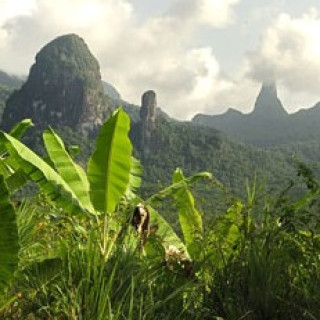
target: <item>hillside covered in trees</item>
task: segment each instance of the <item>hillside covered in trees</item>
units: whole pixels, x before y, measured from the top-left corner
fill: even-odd
[[[226,135],[216,130],[197,126],[193,123],[175,121],[157,107],[156,94],[144,104],[143,97],[140,108],[122,100],[114,90],[110,97],[104,94],[98,63],[83,40],[76,35],[72,34],[56,38],[37,53],[35,64],[31,68],[30,73],[22,88],[14,92],[7,101],[1,128],[8,130],[15,123],[25,118],[31,118],[36,125],[32,135],[27,137],[29,145],[40,149],[41,139],[37,139],[38,133],[49,125],[59,130],[68,143],[81,145],[83,152],[79,156],[84,164],[92,147],[92,141],[95,137],[104,118],[121,103],[131,117],[132,123],[131,136],[136,155],[141,158],[144,169],[145,192],[152,191],[160,184],[169,183],[171,172],[178,166],[183,166],[188,174],[203,170],[210,171],[228,188],[240,196],[244,196],[245,192],[242,184],[253,180],[255,176],[271,188],[280,188],[288,183],[286,177],[292,175],[293,163],[289,154],[271,150],[260,150],[242,143],[231,142]]]

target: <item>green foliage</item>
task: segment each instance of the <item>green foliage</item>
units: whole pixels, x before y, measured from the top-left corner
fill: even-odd
[[[44,133],[44,142],[53,167],[27,147],[10,135],[5,133],[1,134],[2,140],[13,161],[10,168],[17,173],[23,170],[26,176],[39,184],[42,189],[51,199],[65,210],[74,213],[84,213],[88,211],[94,214],[93,205],[98,212],[107,213],[114,211],[116,205],[127,190],[134,189],[139,186],[139,168],[137,161],[131,159],[132,146],[127,135],[129,130],[129,118],[120,108],[110,118],[103,127],[97,141],[96,148],[88,164],[88,178],[80,166],[76,164],[66,150],[60,137],[51,129]]]
[[[140,188],[141,184],[142,167],[140,162],[137,158],[131,157],[131,167],[129,177],[129,184],[125,193],[125,197],[129,199],[134,199],[135,197],[135,192]]]
[[[129,182],[131,162],[132,145],[127,135],[130,128],[130,119],[120,108],[114,113],[101,129],[96,144],[95,150],[88,162],[88,178],[90,182],[90,195],[93,206],[99,212],[106,213],[110,213],[114,211],[116,205],[126,190]]]
[[[224,186],[230,193],[244,199],[246,195],[243,186],[247,180],[252,182],[257,175],[259,181],[265,181],[267,189],[279,191],[285,187],[288,180],[295,174],[292,164],[291,157],[277,150],[263,150],[230,141],[222,133],[210,128],[193,126],[188,123],[181,123],[171,122],[159,117],[156,123],[156,128],[152,138],[150,155],[142,161],[144,169],[143,180],[141,191],[145,198],[156,192],[160,187],[171,182],[171,174],[178,167],[182,167],[186,175],[192,175],[196,172],[203,171],[211,172]],[[218,213],[225,209],[221,202],[221,196],[216,190],[206,191],[199,188],[195,191],[205,199],[204,211]],[[138,135],[138,128],[133,127],[131,134],[134,145],[137,146],[136,135]],[[135,155],[140,158],[139,149]],[[207,214],[204,218],[208,218]]]
[[[149,211],[151,216],[151,224],[157,228],[156,234],[157,238],[160,242],[162,247],[167,250],[172,246],[176,247],[181,253],[185,257],[189,258],[189,255],[186,246],[180,238],[173,229],[171,225],[154,209],[152,207],[148,206]],[[163,250],[158,248],[158,254],[164,259]],[[151,242],[152,248],[147,246],[147,252],[154,249],[154,244]],[[157,241],[156,244],[157,246]]]
[[[188,189],[187,183],[183,180],[185,180],[182,170],[178,168],[174,173],[173,178],[173,183],[178,183],[182,181],[183,185],[174,195],[176,204],[178,209],[178,213],[180,224],[186,245],[188,251],[192,258],[195,258],[199,256],[201,252],[201,249],[199,245],[199,239],[201,239],[203,230],[202,219],[201,215],[195,207],[194,203],[194,199],[192,193]]]
[[[55,168],[62,178],[67,181],[70,188],[74,193],[77,198],[81,204],[84,209],[85,207],[88,211],[93,212],[93,210],[90,199],[89,194],[89,183],[86,175],[83,169],[78,165],[74,162],[66,150],[63,142],[57,134],[51,129],[45,131],[43,137],[47,152]]]
[[[235,254],[239,253],[240,244],[243,237],[241,231],[242,231],[244,222],[242,209],[243,211],[244,205],[239,201],[238,201],[232,205],[223,216],[217,218],[213,225],[211,226],[207,236],[207,240],[211,244],[210,249],[208,253],[210,261],[218,268],[222,268],[225,267],[230,258]]]
[[[14,91],[14,87],[9,86],[1,84],[1,81],[0,84],[0,119],[2,119],[2,117],[6,104],[7,99],[8,99],[13,92]]]
[[[57,38],[45,46],[37,55],[36,59],[41,69],[45,71],[47,78],[58,79],[61,74],[61,69],[65,69],[65,72],[72,73],[77,78],[85,82],[89,87],[95,89],[99,85],[102,89],[102,84],[95,79],[95,75],[99,69],[98,61],[93,57],[84,41],[78,36],[74,34],[71,34],[63,36]]]
[[[21,121],[14,126],[9,133],[11,136],[19,140],[24,136],[28,129],[29,129],[34,126],[31,119],[25,119]]]
[[[13,277],[13,275],[16,270],[18,266],[18,252],[19,248],[18,239],[18,234],[15,211],[13,206],[10,202],[9,197],[9,193],[8,188],[4,180],[3,176],[0,175],[0,250],[1,254],[0,263],[0,291],[3,291],[9,283]]]
[[[200,213],[195,209],[193,196],[187,187],[198,181],[206,179],[213,179],[211,174],[207,172],[198,173],[189,177],[184,177],[181,169],[177,169],[174,174],[173,183],[149,197],[146,201],[147,204],[156,206],[164,201],[168,198],[173,198],[177,207],[179,212],[178,216],[180,221],[180,228],[182,231],[184,238],[184,243],[176,233],[173,228],[159,213],[149,206],[149,210],[151,213],[151,222],[155,225],[159,226],[157,233],[160,237],[163,245],[168,251],[170,245],[176,247],[180,252],[182,256],[189,259],[191,254],[192,259],[197,259],[199,255],[199,244],[202,234],[202,219]]]
[[[4,177],[10,189],[11,193],[12,193],[26,183],[27,179],[24,174],[23,170],[19,169],[14,172],[11,167],[15,165],[15,160],[7,155],[5,145],[3,139],[0,143],[0,153],[1,157],[0,166],[0,172]],[[30,119],[25,119],[18,123],[12,128],[9,135],[17,139],[21,139],[30,127],[34,125]]]
[[[230,209],[225,216],[219,217],[210,228],[206,248],[207,259],[204,266],[204,278],[209,288],[205,296],[205,305],[214,306],[212,312],[226,319],[236,319],[242,317],[250,319],[316,319],[320,311],[319,294],[314,291],[315,286],[320,286],[319,269],[319,214],[314,199],[309,194],[314,194],[314,190],[306,191],[301,200],[295,201],[289,197],[288,190],[280,194],[281,201],[276,197],[269,199],[265,196],[260,199],[257,190],[252,190],[249,194],[248,200],[245,204],[237,202]],[[310,215],[311,210],[316,216]],[[309,281],[309,275],[314,281]],[[300,219],[304,221],[303,227]]]
[[[27,176],[38,184],[43,192],[60,205],[67,211],[72,212],[84,212],[85,210],[81,205],[75,194],[68,184],[53,168],[26,146],[18,140],[7,134],[2,132],[1,136],[10,155],[15,161],[13,169],[17,170],[22,169]]]
[[[53,130],[46,130],[44,137],[49,159],[45,161],[9,134],[2,133],[2,140],[10,156],[2,158],[12,171],[5,179],[13,186],[19,181],[19,174],[38,183],[43,192],[31,203],[26,201],[17,212],[17,225],[11,242],[5,242],[4,251],[16,262],[5,275],[3,287],[7,286],[12,273],[17,266],[18,239],[21,247],[19,254],[19,268],[13,283],[2,297],[1,318],[10,319],[16,317],[26,319],[250,319],[316,319],[320,312],[320,254],[319,184],[316,175],[303,164],[297,162],[298,176],[305,186],[294,193],[294,181],[279,193],[270,194],[254,180],[252,187],[247,186],[247,199],[230,198],[230,207],[213,219],[210,225],[204,225],[203,220],[210,212],[201,213],[191,190],[193,183],[209,182],[208,186],[223,188],[211,173],[205,172],[185,177],[180,168],[174,172],[172,184],[149,196],[145,201],[136,194],[141,182],[141,165],[131,154],[132,148],[127,135],[129,130],[128,118],[120,108],[103,126],[88,166],[88,178],[67,152],[63,142]],[[142,234],[131,225],[134,209],[138,203],[145,203],[151,218]],[[9,192],[4,188],[4,200],[0,202],[10,209],[8,215],[3,211],[5,225],[13,227],[16,218],[8,200]],[[172,205],[170,213],[173,220],[179,220],[180,233],[175,232],[173,227],[162,215],[168,204]],[[69,213],[86,213],[92,200],[92,214],[78,215]],[[97,185],[101,190],[92,196]],[[2,177],[3,187],[7,187]],[[220,206],[216,199],[214,205]]]

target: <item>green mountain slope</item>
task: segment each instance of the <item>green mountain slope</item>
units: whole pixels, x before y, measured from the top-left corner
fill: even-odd
[[[7,100],[12,93],[14,89],[12,88],[10,88],[4,85],[0,84],[0,118],[1,120],[2,116],[5,106]]]
[[[267,147],[284,146],[288,144],[299,142],[306,142],[320,137],[320,103],[309,109],[305,110],[301,110],[293,114],[288,114],[283,107],[281,102],[278,97],[275,85],[263,85],[261,90],[257,98],[253,112],[249,114],[242,114],[241,112],[231,109],[224,114],[215,116],[211,116],[199,114],[195,116],[192,122],[197,125],[208,126],[218,129],[226,133],[230,138],[257,146],[262,147]]]
[[[20,88],[23,82],[21,79],[15,76],[10,75],[5,72],[1,70],[0,71],[0,118],[1,120],[2,116],[6,103],[6,102],[15,89],[16,89]]]
[[[229,188],[239,195],[244,195],[243,186],[246,180],[253,181],[256,174],[260,181],[265,179],[269,186],[278,187],[285,184],[285,177],[292,173],[292,169],[289,158],[282,153],[277,151],[267,151],[242,144],[229,141],[225,135],[213,129],[207,128],[201,128],[188,123],[170,122],[162,118],[158,118],[156,122],[156,129],[152,137],[151,148],[148,157],[143,160],[145,171],[145,180],[155,184],[159,181],[170,181],[173,170],[178,166],[183,167],[187,175],[199,171],[210,171]],[[139,124],[136,124],[133,128],[132,134],[138,157],[142,158],[142,151],[136,138],[139,133]]]
[[[149,90],[142,95],[142,107],[136,106],[118,99],[118,93],[112,97],[105,96],[97,62],[82,39],[75,34],[58,37],[40,50],[26,82],[21,89],[13,94],[7,103],[5,117],[1,127],[8,128],[21,118],[30,117],[37,124],[31,136],[27,137],[27,142],[37,150],[41,150],[41,133],[46,126],[50,125],[57,129],[68,145],[80,144],[83,151],[78,157],[84,164],[92,150],[94,138],[106,116],[119,103],[123,103],[125,109],[131,116],[132,126],[130,135],[134,145],[136,156],[141,159],[144,167],[144,184],[141,191],[146,196],[172,180],[171,176],[176,167],[182,167],[187,175],[200,171],[209,171],[237,196],[244,196],[246,192],[244,185],[247,179],[250,183],[257,177],[259,181],[264,181],[269,188],[279,189],[286,184],[293,171],[287,152],[272,150],[267,151],[231,141],[223,134],[215,129],[197,125],[187,122],[183,123],[171,119],[157,107],[155,91]],[[275,95],[276,91],[272,86],[264,89],[259,98],[262,106],[256,114],[252,114],[251,118],[264,118],[265,101],[269,94]],[[275,98],[276,107],[266,116],[270,119],[277,109],[284,119],[287,116],[279,100]],[[211,198],[218,196],[199,188],[208,203],[214,205]],[[243,118],[242,114],[234,111],[229,113],[230,121]],[[83,130],[85,126],[92,126],[90,131]]]

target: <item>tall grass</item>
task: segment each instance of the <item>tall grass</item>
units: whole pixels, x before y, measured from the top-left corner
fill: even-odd
[[[254,188],[248,192],[247,202],[236,200],[225,214],[215,218],[207,228],[201,240],[199,259],[192,262],[192,271],[188,274],[179,265],[180,261],[168,261],[164,252],[149,256],[141,249],[139,237],[135,229],[128,224],[126,218],[118,228],[111,217],[107,216],[87,221],[67,216],[62,212],[46,204],[45,199],[41,198],[34,203],[25,203],[18,211],[18,222],[21,247],[19,272],[5,298],[7,302],[0,312],[0,319],[75,319],[83,320],[108,319],[112,320],[179,319],[300,319],[320,319],[320,236],[319,199],[317,188],[306,188],[298,200],[291,198],[289,193],[271,197]],[[161,247],[161,239],[150,237],[147,242],[158,241],[154,247]]]
[[[21,241],[24,245],[22,262],[17,280],[11,292],[19,292],[20,298],[2,313],[2,317],[24,319],[87,319],[182,319],[187,311],[186,293],[193,287],[192,281],[184,281],[184,276],[170,271],[162,260],[157,259],[149,260],[141,251],[139,245],[140,241],[133,228],[128,228],[124,234],[121,230],[111,230],[114,224],[110,220],[91,222],[89,233],[85,236],[78,233],[66,224],[59,228],[58,220],[64,220],[62,215],[52,226],[53,233],[45,234],[39,229],[36,217],[32,218],[36,207],[31,205],[28,207],[30,215],[26,217],[27,205],[20,211],[21,235]],[[41,259],[43,252],[47,252],[49,247],[53,249],[51,259]],[[38,241],[33,248],[31,239],[33,236]],[[34,262],[30,262],[34,256]]]

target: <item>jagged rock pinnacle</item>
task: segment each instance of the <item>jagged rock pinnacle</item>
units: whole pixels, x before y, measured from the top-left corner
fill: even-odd
[[[55,39],[43,47],[36,56],[34,65],[32,66],[27,80],[20,90],[16,91],[9,99],[3,116],[2,127],[8,129],[17,122],[24,118],[32,118],[33,122],[39,127],[46,127],[49,125],[58,126],[63,125],[88,130],[102,122],[109,107],[104,94],[98,62],[91,53],[83,39],[75,34],[68,34]]]
[[[156,93],[152,90],[150,90],[145,92],[142,96],[140,113],[141,123],[141,140],[140,144],[143,155],[146,156],[149,154],[151,146],[151,140],[152,134],[155,130],[156,110],[157,104],[156,97]]]
[[[266,118],[275,118],[284,116],[288,114],[284,108],[282,104],[277,95],[277,88],[275,82],[267,82],[263,83],[259,94],[256,100],[254,109],[251,115]]]
[[[156,93],[152,90],[148,90],[150,91],[147,91],[142,95],[141,102],[140,116],[142,121],[146,120],[150,122],[154,122],[155,120],[155,115],[157,103],[156,98]]]

